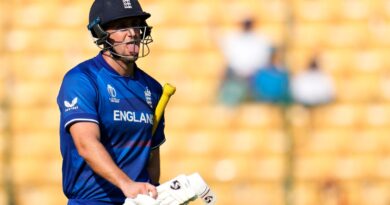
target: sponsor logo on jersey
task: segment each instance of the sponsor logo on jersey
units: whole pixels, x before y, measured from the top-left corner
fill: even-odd
[[[78,101],[78,98],[76,97],[70,102],[65,100],[64,102],[65,108],[66,106],[65,112],[67,112],[71,110],[77,110],[78,108],[78,106],[76,106]]]
[[[132,8],[131,1],[129,0],[123,0],[124,8],[129,9],[131,9]]]
[[[146,101],[148,105],[152,108],[153,108],[152,99],[151,95],[152,95],[150,90],[148,88],[147,86],[144,92]]]
[[[110,98],[109,97],[110,102],[115,103],[119,103],[120,101],[120,99],[116,98],[117,94],[115,89],[112,85],[108,84],[107,86],[107,90],[109,94]]]
[[[148,113],[142,113],[144,112],[139,113],[131,111],[115,110],[113,112],[113,120],[116,121],[130,122],[141,123],[153,124],[153,115]]]

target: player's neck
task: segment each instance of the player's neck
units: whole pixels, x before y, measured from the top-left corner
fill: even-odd
[[[103,57],[106,61],[119,75],[127,77],[134,77],[134,71],[136,66],[135,62],[125,61],[112,57],[114,56],[108,55],[103,55]]]

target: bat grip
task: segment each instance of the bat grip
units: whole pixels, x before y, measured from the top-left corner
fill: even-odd
[[[163,114],[165,108],[169,99],[169,96],[164,94],[161,97],[160,102],[162,102],[158,104],[156,108],[156,112],[154,117],[152,131],[152,136],[154,136],[156,130]]]
[[[176,89],[175,87],[167,83],[167,84],[164,85],[162,94],[158,103],[156,107],[154,117],[152,131],[152,136],[154,136],[156,130],[163,114],[166,106],[171,96],[175,93]]]

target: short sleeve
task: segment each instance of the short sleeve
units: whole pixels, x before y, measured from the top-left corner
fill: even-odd
[[[97,90],[94,82],[90,76],[85,73],[81,72],[76,72],[79,70],[73,70],[66,74],[63,80],[57,99],[57,103],[59,107],[61,115],[61,126],[67,130],[68,130],[70,126],[76,122],[84,121],[89,122],[94,122],[99,124],[97,110]]]

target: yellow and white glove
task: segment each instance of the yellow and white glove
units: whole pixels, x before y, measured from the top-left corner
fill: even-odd
[[[157,201],[159,205],[181,205],[189,203],[191,201],[196,199],[197,197],[196,193],[193,190],[190,184],[190,183],[185,175],[180,175],[164,183],[157,187],[158,197],[157,196]]]
[[[136,198],[128,198],[126,199],[124,204],[122,205],[159,205],[159,204],[156,200],[149,196],[141,194],[138,194]]]

